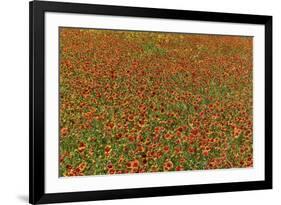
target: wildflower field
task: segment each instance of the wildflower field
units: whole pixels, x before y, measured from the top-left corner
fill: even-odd
[[[59,87],[60,101],[60,143],[59,170],[60,176],[74,176],[175,171],[238,168],[253,167],[253,106],[252,57],[253,43],[252,37],[240,36],[206,35],[153,32],[143,32],[108,30],[68,28],[60,28],[59,32],[60,68],[60,83]]]

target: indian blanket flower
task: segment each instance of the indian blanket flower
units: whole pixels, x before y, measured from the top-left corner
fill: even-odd
[[[151,32],[125,31],[93,29],[69,28],[61,27],[59,31],[59,130],[59,176],[72,176],[118,174],[172,171],[236,168],[252,167],[254,163],[253,148],[253,38],[244,36],[210,35]]]

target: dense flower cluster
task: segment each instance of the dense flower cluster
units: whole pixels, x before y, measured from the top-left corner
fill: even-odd
[[[252,37],[184,34],[149,32],[116,31],[108,30],[61,28],[59,33],[60,39],[60,176],[73,176],[152,172],[215,169],[251,167],[253,163],[253,136],[252,125],[253,121],[252,44]]]

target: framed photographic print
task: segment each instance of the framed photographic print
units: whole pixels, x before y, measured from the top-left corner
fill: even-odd
[[[31,204],[98,200],[190,194],[268,189],[272,188],[272,16],[145,8],[68,3],[32,1],[30,5],[30,200]]]

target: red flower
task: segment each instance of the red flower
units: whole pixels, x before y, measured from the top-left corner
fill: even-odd
[[[66,164],[66,167],[68,170],[72,169],[72,166],[68,164],[67,166]]]
[[[169,152],[170,148],[169,150],[169,146],[165,146],[164,148],[164,152],[167,152],[165,153]]]
[[[61,129],[61,136],[64,136],[68,134],[68,128],[65,127]]]
[[[135,141],[135,137],[133,136],[128,136],[129,141],[134,142]]]
[[[173,138],[173,135],[168,133],[164,135],[164,138],[167,140],[169,140]]]
[[[160,127],[155,127],[154,131],[155,131],[156,134],[159,134],[160,130],[161,130]]]
[[[80,142],[79,145],[78,150],[81,154],[86,148],[86,144],[84,142]]]
[[[235,139],[239,137],[242,131],[242,130],[235,126],[233,130],[233,135]]]
[[[176,132],[177,137],[181,137],[181,132],[179,131]]]
[[[139,161],[137,159],[132,162],[132,167],[137,168],[139,165]]]
[[[173,167],[173,162],[169,160],[166,160],[165,164],[164,162],[164,167],[163,167],[165,171],[168,171],[172,169]]]
[[[195,129],[191,130],[191,132],[193,135],[197,135],[199,132],[199,130],[198,129]]]
[[[209,155],[209,151],[207,150],[203,150],[202,154],[205,156],[208,156]]]
[[[116,139],[121,139],[122,137],[122,133],[119,133],[115,135],[116,137]]]
[[[182,126],[181,128],[180,126],[177,130],[178,132],[182,132],[183,130]]]
[[[105,149],[104,150],[106,156],[109,156],[111,152],[111,146],[110,145],[106,145]]]
[[[87,163],[85,162],[81,162],[83,163],[80,163],[78,167],[80,170],[80,172],[82,172],[86,169],[87,165]]]
[[[178,166],[174,169],[176,169],[176,171],[180,171],[184,170],[184,167],[182,166]]]
[[[133,115],[129,115],[127,119],[129,119],[127,120],[132,122],[134,120],[134,116]]]
[[[189,153],[191,154],[195,153],[195,149],[193,147],[189,147],[188,150]]]
[[[109,174],[115,174],[115,170],[114,169],[110,169],[109,172]]]
[[[111,163],[107,165],[108,170],[109,169],[113,169],[113,165]]]
[[[147,159],[143,159],[142,163],[143,161],[143,164],[146,164],[147,163]]]
[[[131,162],[127,162],[126,166],[128,167],[126,168],[131,168],[132,167],[132,163]]]
[[[147,108],[144,104],[139,105],[139,108],[140,112],[144,112],[148,109]]]

